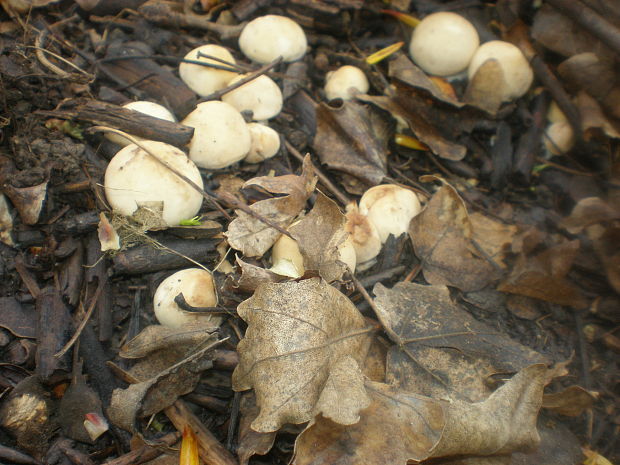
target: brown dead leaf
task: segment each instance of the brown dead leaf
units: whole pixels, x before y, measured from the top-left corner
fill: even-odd
[[[309,196],[314,190],[317,178],[314,174],[310,159],[307,157],[304,162],[301,176],[289,175],[274,177],[260,177],[251,179],[245,183],[243,187],[258,187],[278,196],[254,203],[250,208],[255,212],[273,223],[286,229],[298,214],[302,211]],[[258,219],[240,210],[236,210],[237,217],[229,225],[228,230],[225,234],[231,247],[242,252],[245,256],[260,257],[272,246],[281,233]]]
[[[456,118],[453,111],[442,111],[439,107],[434,105],[425,98],[417,94],[414,89],[395,80],[393,96],[379,96],[357,95],[357,99],[371,103],[388,112],[395,118],[405,121],[416,137],[430,148],[432,152],[443,158],[451,160],[462,160],[466,153],[466,147],[453,142],[444,133],[451,132],[450,136],[455,137],[461,130],[453,126],[460,126],[460,119]]]
[[[469,104],[487,112],[493,115],[497,113],[507,92],[506,89],[507,85],[504,77],[504,73],[502,67],[496,59],[491,59],[484,62],[478,69],[469,81],[464,97],[464,101]]]
[[[388,75],[410,86],[425,90],[431,94],[434,98],[459,108],[465,105],[457,100],[453,95],[443,92],[443,89],[436,84],[432,79],[411,61],[404,53],[401,52],[394,55],[388,64]]]
[[[588,228],[588,235],[592,243],[596,253],[603,264],[608,281],[616,292],[620,293],[620,225],[616,225],[603,229],[599,226],[595,226]]]
[[[531,30],[532,37],[548,49],[566,57],[568,57],[582,53],[591,52],[595,53],[602,57],[614,59],[614,52],[607,47],[599,40],[558,10],[547,4],[544,4],[536,13]]]
[[[389,290],[379,283],[373,289],[378,316],[387,334],[397,344],[388,351],[387,380],[407,390],[438,398],[449,396],[475,401],[483,400],[491,391],[485,381],[489,375],[498,372],[515,372],[533,363],[548,362],[546,358],[476,319],[452,301],[448,289],[444,286],[427,286],[402,281]]]
[[[101,251],[116,250],[120,250],[120,238],[113,226],[103,212],[101,212],[97,231],[99,240],[101,245]]]
[[[432,399],[396,389],[392,386],[371,382],[365,383],[373,403],[362,412],[360,422],[354,425],[339,425],[318,416],[298,438],[295,445],[294,465],[321,465],[325,464],[354,465],[395,465],[432,458],[460,455],[483,455],[504,456],[516,451],[533,449],[540,441],[535,422],[542,402],[543,387],[554,377],[563,374],[562,368],[548,369],[541,363],[525,368],[483,402],[472,403],[454,399],[449,401]]]
[[[584,91],[580,91],[574,99],[575,104],[578,108],[581,119],[582,127],[585,132],[591,129],[601,129],[607,137],[620,138],[620,123],[616,120],[613,122],[605,116],[599,103],[592,97]]]
[[[424,210],[410,221],[409,232],[415,253],[422,262],[424,277],[430,284],[443,284],[453,286],[467,292],[482,289],[498,277],[498,270],[491,265],[488,260],[482,257],[473,242],[474,237],[474,228],[463,201],[454,188],[445,183],[433,196]]]
[[[136,419],[145,417],[156,413],[173,404],[179,396],[191,392],[196,386],[200,379],[201,373],[212,366],[212,362],[208,357],[208,352],[221,341],[211,343],[179,362],[171,366],[149,379],[132,385],[125,389],[115,389],[112,394],[110,405],[106,412],[112,423],[128,431],[134,431]]]
[[[586,410],[591,409],[594,403],[598,398],[598,393],[587,390],[577,385],[573,385],[558,393],[544,394],[542,407],[563,415],[573,417],[578,416]]]
[[[588,197],[580,200],[573,208],[571,214],[560,222],[560,226],[572,234],[577,234],[581,232],[586,228],[593,225],[601,223],[606,223],[611,221],[620,219],[620,208],[609,203],[598,197]]]
[[[370,185],[380,184],[386,175],[387,163],[386,158],[391,130],[391,126],[384,116],[371,107],[352,101],[346,101],[339,107],[335,108],[323,103],[318,105],[316,112],[316,134],[313,141],[313,146],[322,162],[331,168],[348,174]]]
[[[580,245],[578,240],[570,241],[566,240],[532,257],[521,254],[509,276],[498,287],[498,291],[514,294],[523,295],[558,304],[579,308],[583,308],[587,305],[587,301],[578,289],[564,278],[571,267]]]
[[[13,297],[0,297],[0,327],[9,331],[17,337],[22,338],[36,338],[37,316],[35,309],[31,306],[25,306],[19,303],[19,301]]]
[[[260,285],[253,296],[238,306],[238,314],[249,324],[245,337],[238,345],[240,361],[233,374],[233,387],[237,392],[254,388],[261,414],[251,423],[254,430],[260,432],[276,431],[285,423],[302,423],[310,420],[319,412],[339,423],[350,424],[359,420],[359,411],[367,406],[369,401],[363,386],[363,378],[360,368],[366,356],[373,328],[369,327],[362,316],[348,298],[318,277],[301,281]]]
[[[321,193],[318,193],[316,202],[312,210],[297,223],[289,228],[291,234],[297,242],[304,260],[304,269],[309,270],[316,270],[325,281],[332,282],[341,279],[348,267],[341,261],[338,248],[348,237],[345,227],[346,220],[336,203],[331,200]]]
[[[428,457],[429,451],[438,443],[445,424],[444,403],[420,395],[403,391],[382,383],[366,382],[367,390],[372,401],[369,407],[362,411],[360,422],[349,426],[338,424],[321,416],[317,417],[298,437],[295,444],[293,465],[321,465],[325,464],[354,465],[388,465],[406,464],[408,460],[421,460]]]
[[[596,99],[607,113],[614,118],[620,118],[620,83],[619,74],[612,61],[608,61],[593,53],[588,52],[575,55],[561,63],[558,67],[558,72],[565,82],[572,86],[583,90]]]
[[[500,266],[505,267],[504,260],[519,229],[514,225],[507,225],[501,222],[488,217],[479,212],[475,212],[469,215],[469,218],[473,228],[473,239],[479,247],[483,250],[487,257]]]
[[[236,286],[241,292],[252,293],[262,284],[267,283],[276,283],[288,279],[287,277],[280,275],[269,270],[246,262],[237,257],[236,261],[241,270],[241,275],[236,284]]]
[[[254,431],[250,426],[259,413],[259,409],[256,403],[255,397],[253,392],[249,392],[242,395],[240,406],[239,439],[237,450],[240,465],[247,465],[250,458],[254,455],[265,455],[272,449],[276,436],[276,432],[262,433]]]

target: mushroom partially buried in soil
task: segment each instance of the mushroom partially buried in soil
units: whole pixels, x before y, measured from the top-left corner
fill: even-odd
[[[468,72],[469,79],[472,79],[476,72],[487,60],[494,59],[500,64],[503,73],[505,85],[502,97],[502,101],[507,102],[518,98],[524,95],[529,89],[533,80],[533,72],[527,60],[519,48],[508,42],[496,40],[482,44],[476,51],[473,56],[469,65]]]
[[[353,203],[347,207],[345,230],[349,233],[349,237],[354,248],[356,259],[356,263],[361,264],[369,261],[373,259],[380,253],[382,245],[379,235],[373,223],[364,215],[359,212],[359,208]]]
[[[204,97],[227,86],[231,79],[235,77],[237,73],[191,63],[181,62],[179,66],[179,75],[186,85],[197,94]],[[221,66],[227,66],[223,63],[212,59],[207,58],[201,55],[209,55],[225,61],[233,65],[237,63],[229,51],[225,48],[221,46],[213,44],[206,44],[192,50],[183,58],[186,60],[198,61]]]
[[[182,122],[182,124],[195,128],[194,135],[189,145],[189,155],[191,159],[197,166],[208,169],[219,169],[227,167],[243,159],[250,152],[251,142],[250,132],[240,112],[226,102],[210,101],[198,104],[196,109],[189,114]]]
[[[325,93],[328,100],[339,98],[346,100],[352,99],[355,93],[366,93],[369,89],[369,83],[367,77],[361,69],[354,66],[346,65],[328,73],[326,77],[325,89]]]
[[[172,122],[176,122],[175,116],[165,107],[156,103],[148,101],[134,101],[123,105],[123,108],[125,108],[143,113],[156,118]],[[110,141],[123,147],[129,145],[131,142],[126,138],[114,133],[106,133],[105,136]],[[140,141],[145,139],[134,136],[134,138]]]
[[[170,226],[178,225],[181,221],[195,216],[202,204],[202,195],[195,189],[165,166],[159,163],[146,151],[134,144],[130,144],[122,149],[112,158],[105,172],[105,193],[110,206],[116,211],[127,216],[132,215],[143,202],[163,202],[163,220]],[[178,148],[161,142],[151,141],[142,141],[141,144],[160,160],[185,176],[202,189],[203,183],[200,173],[194,163]]]
[[[307,46],[307,40],[303,29],[294,21],[287,17],[276,15],[265,15],[257,18],[249,22],[243,30],[239,38],[239,46],[243,54],[250,59],[258,63],[265,64],[270,62],[281,56],[284,62],[290,62],[298,60],[305,54]]]
[[[231,105],[236,108],[239,112],[248,111],[252,111],[252,119],[256,121],[267,120],[276,116],[280,113],[283,105],[283,98],[281,90],[278,86],[272,79],[265,75],[261,75],[247,83],[227,93],[222,96],[222,101]],[[231,80],[228,85],[232,85],[248,75],[239,75]]]
[[[414,62],[427,73],[438,76],[450,76],[465,70],[479,45],[479,36],[473,25],[465,18],[455,13],[447,12],[440,12],[426,16],[416,27],[413,33],[409,49],[410,54]]]
[[[160,324],[171,328],[177,328],[189,325],[198,325],[214,327],[219,325],[222,317],[210,313],[202,312],[189,312],[180,308],[174,299],[181,293],[186,303],[193,307],[215,307],[217,303],[217,296],[213,279],[211,273],[203,269],[197,268],[190,268],[179,271],[164,279],[158,287],[154,295],[154,313]]]
[[[365,192],[359,202],[359,212],[367,217],[375,227],[379,236],[381,243],[385,243],[389,235],[392,234],[397,237],[408,231],[410,220],[421,211],[421,204],[416,194],[410,190],[393,184],[386,184],[372,187]]]

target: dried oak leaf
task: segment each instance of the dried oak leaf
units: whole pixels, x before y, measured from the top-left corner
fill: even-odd
[[[134,431],[136,419],[145,417],[156,413],[173,404],[179,396],[191,392],[196,386],[200,379],[201,373],[212,366],[212,362],[208,356],[208,352],[219,342],[215,342],[201,349],[146,381],[138,382],[125,389],[115,389],[112,394],[111,402],[107,412],[110,421],[119,427],[129,431]]]
[[[289,228],[291,234],[297,242],[304,260],[304,269],[309,270],[316,270],[323,279],[328,282],[340,280],[348,267],[341,261],[338,248],[348,237],[345,227],[346,220],[336,203],[329,199],[325,195],[318,193],[316,202],[312,210],[298,222]]]
[[[580,290],[564,278],[571,267],[580,246],[578,240],[570,241],[566,240],[532,257],[522,254],[518,257],[517,262],[510,274],[497,288],[501,292],[523,295],[558,304],[579,308],[583,308],[588,304]]]
[[[518,450],[528,450],[536,446],[540,439],[536,427],[536,421],[542,401],[543,387],[554,377],[563,374],[563,368],[548,369],[541,363],[524,368],[483,402],[473,403],[457,400],[447,401],[434,399],[398,390],[392,386],[371,382],[366,382],[367,390],[372,400],[370,407],[364,410],[358,423],[350,426],[338,425],[322,417],[317,417],[298,438],[295,445],[294,465],[315,465],[330,464],[349,465],[384,464],[395,465],[432,458],[459,455],[506,455]]]
[[[498,277],[498,271],[478,249],[484,250],[483,244],[474,243],[475,238],[473,225],[463,201],[454,188],[445,183],[433,196],[424,210],[410,221],[409,232],[415,253],[422,262],[424,277],[430,284],[443,284],[456,287],[466,292],[482,289]]]
[[[464,97],[464,101],[469,104],[487,112],[493,115],[496,114],[501,106],[506,90],[507,85],[502,67],[496,59],[489,59],[481,65],[469,81]]]
[[[233,387],[237,392],[254,388],[260,413],[250,426],[259,433],[275,431],[285,423],[302,423],[310,420],[319,413],[339,423],[350,424],[359,420],[359,411],[367,406],[369,401],[364,389],[361,368],[370,343],[372,329],[348,298],[319,277],[301,281],[260,285],[253,296],[238,306],[238,314],[249,324],[245,337],[238,345],[239,363],[233,374]]]
[[[407,390],[434,397],[458,397],[472,401],[483,400],[491,391],[485,381],[489,375],[498,372],[515,372],[533,363],[548,362],[546,358],[476,319],[458,305],[453,302],[446,286],[430,286],[402,282],[389,289],[378,283],[373,289],[378,317],[390,339],[397,344],[389,349],[387,363],[387,381]]]
[[[346,173],[371,185],[380,184],[387,172],[387,158],[388,144],[391,132],[391,125],[384,115],[380,114],[376,109],[353,101],[345,101],[342,106],[335,108],[323,103],[316,108],[316,134],[313,141],[313,145],[322,163],[333,169]]]
[[[245,183],[244,187],[257,187],[279,196],[256,202],[250,207],[253,211],[264,218],[286,229],[297,215],[302,211],[310,194],[314,191],[317,179],[314,173],[310,159],[306,156],[301,176],[287,175],[276,177],[260,177],[251,179]],[[260,220],[240,210],[236,210],[237,217],[229,225],[228,230],[225,234],[231,247],[242,252],[245,256],[260,257],[272,246],[281,233]]]

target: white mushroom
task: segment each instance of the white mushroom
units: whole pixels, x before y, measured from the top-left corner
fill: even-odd
[[[300,59],[306,53],[307,41],[303,29],[295,22],[287,17],[275,15],[265,15],[257,18],[248,23],[239,37],[239,47],[245,56],[258,63],[266,64],[281,56],[285,62],[291,62]]]
[[[465,70],[479,45],[479,37],[476,30],[468,20],[457,14],[449,12],[439,12],[427,16],[415,27],[410,44],[409,51],[414,62],[427,73],[439,76],[449,76]]]
[[[193,307],[213,307],[217,305],[217,297],[214,283],[211,273],[199,268],[191,268],[176,272],[161,282],[154,295],[154,311],[157,319],[161,325],[173,328],[177,328],[187,325],[207,325],[211,327],[219,325],[222,318],[209,313],[189,312],[181,309],[174,300],[179,294],[183,294],[186,303]]]
[[[380,253],[382,244],[378,233],[375,227],[366,216],[361,214],[357,206],[353,204],[347,207],[345,230],[349,233],[356,255],[356,263],[361,264],[369,261],[373,259]]]
[[[280,88],[272,79],[265,75],[261,75],[255,79],[223,95],[221,100],[236,108],[239,112],[246,111],[252,111],[252,119],[256,121],[260,121],[269,119],[279,114],[282,108],[283,102],[283,97]],[[247,75],[239,75],[231,80],[228,85],[230,85],[244,78]]]
[[[123,107],[129,109],[143,113],[153,117],[176,123],[176,117],[165,107],[156,103],[148,101],[134,101],[123,105]],[[129,140],[117,134],[111,133],[106,133],[105,136],[110,141],[123,147],[130,144]],[[134,136],[139,141],[144,139]]]
[[[341,244],[337,248],[340,261],[344,263],[348,268],[351,273],[354,273],[356,268],[357,258],[356,251],[352,236],[348,235],[347,239]]]
[[[280,275],[295,278],[302,277],[305,271],[303,263],[303,259],[297,242],[293,239],[283,234],[276,241],[272,247],[272,264],[271,271]]]
[[[475,53],[470,62],[468,72],[469,79],[471,79],[480,66],[489,59],[496,59],[500,65],[502,69],[506,86],[502,101],[511,101],[524,95],[529,89],[533,80],[533,72],[527,60],[519,48],[512,44],[507,42],[497,40],[482,44]]]
[[[278,133],[271,128],[262,124],[253,122],[248,124],[248,128],[251,136],[251,147],[249,152],[243,160],[249,163],[258,163],[272,157],[278,153],[280,146],[280,138]]]
[[[163,219],[169,226],[178,225],[182,220],[194,217],[202,205],[202,195],[170,170],[156,161],[146,152],[134,144],[130,144],[119,151],[109,163],[105,173],[105,192],[107,200],[112,208],[124,215],[132,215],[141,204],[147,202],[163,202]],[[161,160],[184,175],[201,188],[203,184],[201,176],[196,166],[181,150],[168,144],[154,141],[144,141],[140,143]]]
[[[391,184],[385,184],[372,187],[365,192],[359,202],[359,210],[362,215],[366,215],[375,227],[378,233],[381,243],[385,243],[390,234],[397,236],[408,231],[410,220],[421,211],[421,207],[420,202],[416,194],[410,190]]]
[[[351,99],[356,92],[365,93],[369,91],[369,83],[367,77],[361,69],[353,66],[345,65],[327,74],[325,88],[326,97],[330,100],[338,98],[345,100]]]
[[[179,66],[179,74],[181,78],[189,88],[199,95],[204,97],[227,86],[228,82],[235,77],[237,73],[229,71],[203,66],[196,64],[182,62]],[[231,54],[226,48],[213,44],[207,44],[194,49],[187,54],[183,59],[197,61],[224,66],[226,65],[215,60],[203,57],[198,54],[210,55],[230,63],[235,64],[235,60]]]
[[[194,135],[190,143],[190,158],[200,167],[208,169],[218,169],[227,167],[243,159],[250,150],[251,139],[249,130],[241,114],[232,106],[226,103],[217,101],[211,101],[198,104],[196,109],[183,120],[182,124],[195,128]]]
[[[561,121],[550,124],[545,131],[544,140],[544,145],[549,152],[554,155],[560,155],[569,151],[570,151],[574,144],[574,133],[569,123],[565,121]]]

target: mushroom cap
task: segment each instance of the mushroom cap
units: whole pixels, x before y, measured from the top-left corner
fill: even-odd
[[[280,136],[274,129],[259,123],[254,122],[248,123],[248,127],[251,137],[251,146],[250,150],[243,161],[250,163],[258,163],[263,161],[276,155],[280,147]]]
[[[356,205],[351,205],[347,208],[345,229],[350,235],[356,255],[356,263],[359,264],[366,262],[375,258],[381,250],[382,244],[376,228],[365,215],[362,215]]]
[[[176,123],[176,117],[165,107],[156,103],[148,101],[133,101],[124,105],[122,107],[143,113],[153,117]],[[123,147],[129,145],[131,142],[127,139],[117,134],[111,133],[106,133],[105,136],[110,141]],[[145,139],[135,136],[133,137],[140,141]]]
[[[410,220],[421,211],[421,204],[416,194],[410,190],[391,184],[385,184],[372,187],[365,192],[359,202],[359,210],[362,215],[366,215],[370,221],[375,226],[382,244],[385,242],[390,234],[397,236],[408,231]]]
[[[282,234],[276,241],[272,247],[272,264],[271,271],[281,275],[296,278],[302,277],[305,271],[303,257],[296,241],[286,235]]]
[[[414,62],[427,73],[439,76],[449,76],[465,70],[479,45],[479,36],[473,25],[465,18],[455,13],[447,12],[438,12],[427,16],[415,27],[409,47],[409,52]]]
[[[217,305],[217,298],[213,279],[211,273],[199,268],[192,268],[179,271],[164,279],[158,287],[154,295],[154,311],[157,319],[161,325],[173,328],[178,328],[185,325],[200,325],[218,326],[222,318],[208,313],[197,313],[184,311],[173,301],[181,292],[185,300],[192,307],[213,307]]]
[[[508,42],[496,40],[482,44],[474,54],[469,65],[468,74],[470,80],[480,66],[489,59],[496,59],[499,63],[503,71],[506,84],[506,90],[502,101],[511,101],[524,95],[529,89],[533,80],[533,72],[527,60],[519,48]]]
[[[354,244],[352,236],[348,235],[347,239],[343,243],[339,245],[337,249],[339,254],[339,260],[343,262],[349,269],[351,273],[354,273],[355,271],[357,260],[356,250]]]
[[[287,17],[276,15],[265,15],[257,18],[249,22],[243,30],[239,38],[239,47],[246,57],[258,63],[265,64],[270,62],[282,55],[284,62],[290,62],[300,59],[305,54],[307,46],[307,40],[303,29],[294,21]]]
[[[194,217],[202,205],[202,195],[171,171],[157,162],[146,152],[133,143],[118,151],[107,166],[104,179],[106,197],[111,207],[122,214],[128,216],[134,214],[140,203],[163,201],[163,220],[170,226],[178,225],[180,221]],[[201,175],[194,163],[179,148],[160,142],[143,140],[142,144],[162,161],[168,164],[202,188],[203,184]]]
[[[332,100],[338,98],[345,100],[351,99],[356,91],[362,93],[366,93],[369,89],[369,82],[364,72],[355,66],[345,65],[330,73],[326,76],[325,92],[328,100]]]
[[[181,62],[179,66],[179,75],[186,85],[197,94],[204,97],[227,86],[231,79],[237,75],[237,73],[208,67],[190,63]],[[199,53],[216,57],[226,61],[235,65],[235,60],[231,54],[226,48],[213,44],[208,44],[195,48],[185,55],[184,59],[198,61],[226,66],[224,64],[208,58],[198,56]]]
[[[252,111],[252,119],[256,121],[260,121],[269,119],[279,114],[283,105],[283,98],[281,90],[278,86],[272,79],[265,75],[261,75],[255,79],[222,96],[222,101],[227,103],[236,108],[239,112],[246,111]],[[240,75],[233,78],[228,84],[231,85],[248,75]]]
[[[565,121],[561,121],[550,124],[545,131],[544,144],[547,150],[554,155],[560,155],[569,151],[570,151],[574,144],[574,133],[569,123]]]
[[[224,102],[216,101],[211,101],[198,104],[196,109],[183,120],[182,124],[195,128],[194,135],[189,145],[189,156],[199,167],[210,169],[218,169],[227,167],[243,159],[250,150],[251,142],[250,132],[241,114],[232,106]]]

